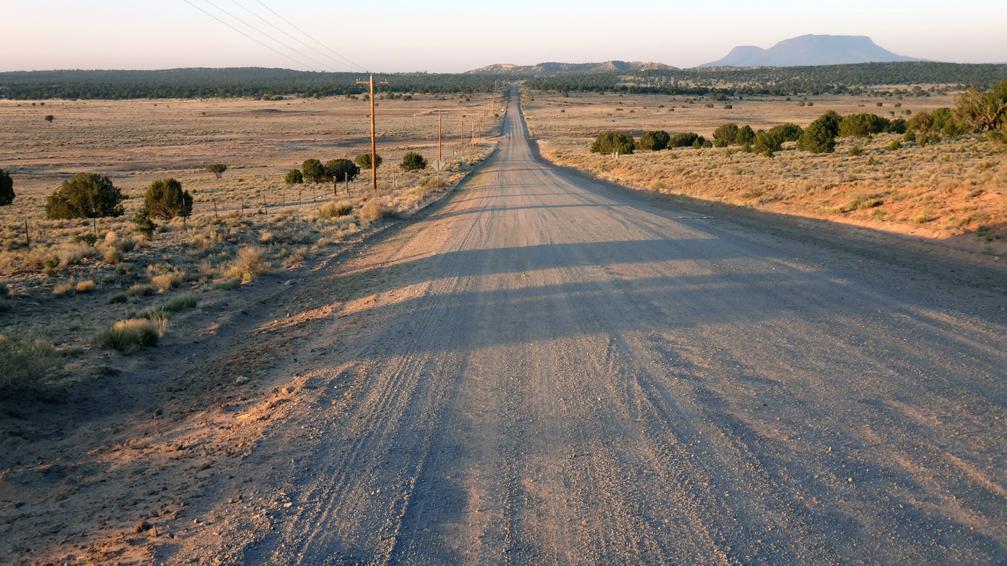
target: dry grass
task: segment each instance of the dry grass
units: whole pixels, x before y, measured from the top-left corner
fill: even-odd
[[[227,263],[223,270],[223,274],[226,278],[239,280],[243,283],[251,283],[258,275],[269,272],[273,266],[265,259],[266,255],[265,249],[254,246],[248,246],[239,249],[235,259]]]
[[[149,319],[129,319],[119,321],[101,332],[95,338],[95,344],[100,348],[117,350],[125,354],[132,354],[150,346],[156,345],[166,326],[166,319],[162,319],[162,324]]]
[[[729,121],[765,128],[788,121],[804,125],[823,112],[834,109],[841,113],[864,112],[870,102],[858,97],[836,97],[817,99],[813,108],[779,100],[749,100],[733,103],[732,111],[695,104],[671,113],[656,107],[662,96],[646,97],[581,96],[572,101],[538,95],[525,111],[539,138],[543,156],[555,162],[587,171],[599,177],[634,187],[772,211],[835,220],[935,238],[955,238],[956,243],[999,250],[1007,237],[1007,159],[1001,147],[984,139],[969,137],[922,146],[900,142],[900,136],[885,133],[866,140],[841,139],[834,154],[816,155],[796,150],[790,143],[773,158],[740,152],[738,148],[678,149],[612,157],[589,153],[588,146],[595,127],[631,132],[659,127],[674,132],[690,130],[709,136],[718,124]],[[951,99],[908,99],[903,106],[919,110],[951,104]],[[639,109],[636,114],[607,118],[616,102]],[[982,230],[994,236],[992,241],[974,237]]]
[[[394,216],[394,212],[392,208],[388,206],[385,202],[378,200],[372,200],[367,202],[360,208],[359,215],[361,222],[367,225]]]
[[[35,388],[62,371],[63,365],[61,356],[49,342],[31,336],[19,338],[0,335],[0,394],[5,395]]]
[[[149,297],[156,293],[169,294],[184,283],[188,293],[162,303],[159,311],[168,314],[206,300],[274,269],[299,269],[312,257],[330,253],[363,230],[367,222],[355,214],[367,201],[380,200],[394,215],[406,215],[437,195],[420,187],[425,172],[402,172],[390,165],[382,170],[377,194],[372,189],[368,170],[347,185],[340,183],[334,209],[319,209],[334,196],[332,184],[285,185],[283,175],[306,159],[351,158],[369,148],[368,103],[343,97],[338,98],[273,101],[236,100],[84,101],[46,101],[60,119],[50,127],[37,128],[37,109],[25,102],[0,100],[0,162],[14,176],[18,199],[0,215],[0,277],[27,300],[0,297],[5,332],[14,336],[41,324],[40,333],[56,343],[87,350],[93,337],[81,335],[80,318],[111,327],[123,311],[111,305],[129,304],[138,310],[151,307]],[[458,180],[469,165],[490,153],[504,101],[486,96],[444,97],[417,95],[411,101],[381,100],[382,153],[387,164],[396,164],[408,150],[431,156],[437,151],[437,113],[443,110],[476,118],[477,141],[463,144],[449,135],[445,142],[448,184]],[[128,197],[123,217],[98,219],[96,239],[90,220],[45,220],[44,200],[71,171],[94,171],[107,174]],[[179,219],[163,222],[151,236],[135,232],[131,221],[152,179],[175,177],[195,196],[194,214],[184,223]],[[201,165],[219,160],[226,155],[230,169],[219,181]],[[55,297],[75,295],[72,312]],[[89,351],[88,363],[101,363]]]

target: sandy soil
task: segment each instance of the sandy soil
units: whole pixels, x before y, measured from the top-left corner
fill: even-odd
[[[545,164],[536,156],[515,103],[510,110],[500,151],[448,199],[414,221],[391,227],[362,246],[311,265],[291,286],[278,279],[262,283],[256,305],[230,314],[241,321],[228,333],[177,345],[116,379],[152,380],[131,412],[89,417],[87,405],[66,404],[81,421],[17,443],[18,463],[3,468],[0,552],[16,561],[78,560],[183,563],[719,563],[993,563],[1007,560],[1007,463],[1003,449],[1007,434],[1007,273],[945,261],[884,234],[847,232],[828,237],[787,220],[629,191]],[[892,265],[880,247],[896,251],[905,261]],[[858,246],[867,237],[886,246]]]
[[[891,144],[902,139],[898,134],[879,134],[870,139],[840,138],[836,153],[818,155],[797,151],[792,142],[772,158],[740,151],[738,147],[701,149],[682,148],[614,157],[589,153],[590,143],[599,132],[613,130],[639,135],[641,131],[659,129],[673,132],[694,131],[711,139],[714,129],[727,122],[764,129],[788,122],[805,126],[828,109],[844,114],[871,112],[890,118],[909,118],[909,114],[954,105],[953,96],[909,97],[897,100],[856,96],[818,96],[806,100],[760,97],[714,103],[705,100],[663,96],[626,96],[586,94],[565,97],[550,93],[526,93],[528,120],[546,158],[557,164],[576,168],[607,180],[637,188],[789,214],[940,240],[950,247],[991,258],[1007,256],[1007,161],[1003,145],[971,136],[923,146],[907,143],[894,150]],[[860,154],[848,153],[859,146]]]

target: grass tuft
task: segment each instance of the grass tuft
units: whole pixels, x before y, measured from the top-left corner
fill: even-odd
[[[125,354],[132,354],[150,346],[156,345],[162,333],[163,328],[159,328],[158,323],[149,319],[129,319],[116,322],[110,327],[100,332],[95,338],[95,346],[106,349],[114,349]]]
[[[62,372],[63,365],[61,356],[49,342],[35,338],[16,338],[0,335],[0,393],[6,394],[34,389],[48,378]]]

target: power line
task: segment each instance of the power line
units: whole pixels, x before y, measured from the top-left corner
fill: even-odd
[[[336,63],[340,67],[345,66],[347,63],[338,60],[332,56],[326,53],[314,46],[306,42],[300,38],[263,17],[258,13],[236,0],[231,1],[243,10],[277,31],[292,39],[301,45],[315,53]]]
[[[217,16],[201,7],[190,0],[182,0],[211,18],[224,25],[236,32],[266,48],[294,62],[301,67],[310,68],[313,66],[307,64],[300,60],[286,53],[281,51],[270,45],[249,34]]]
[[[298,32],[300,33],[334,55],[339,59],[357,70],[366,72],[367,69],[351,60],[309,34],[298,26],[267,5],[263,0],[256,0],[257,3]]]
[[[328,65],[324,62],[291,46],[283,41],[277,39],[273,36],[221,7],[212,0],[203,0],[208,4],[212,6],[221,12],[245,26],[266,37],[290,51],[297,54],[302,57],[313,61],[319,65],[321,70],[325,70]]]

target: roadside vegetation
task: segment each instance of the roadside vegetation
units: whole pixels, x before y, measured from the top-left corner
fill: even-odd
[[[714,107],[696,98],[672,99],[660,96],[530,95],[524,112],[545,156],[561,165],[580,168],[605,179],[641,188],[775,211],[839,220],[933,237],[955,239],[952,244],[997,257],[1007,251],[1007,91],[1007,80],[987,89],[969,89],[910,108],[907,99],[885,100],[856,98],[747,100],[733,103],[732,108]],[[718,121],[718,117],[735,114],[760,117],[758,122]],[[653,127],[678,123],[693,129],[678,131]],[[584,131],[593,124],[604,124],[605,131]]]
[[[491,151],[492,144],[450,141],[448,159],[440,172],[429,172],[424,154],[436,141],[436,119],[414,120],[414,110],[401,101],[403,118],[388,122],[394,127],[421,128],[404,148],[386,143],[383,157],[402,165],[380,177],[378,192],[370,188],[370,154],[351,144],[331,155],[306,156],[304,150],[273,165],[250,170],[243,159],[225,148],[218,153],[229,156],[227,166],[215,159],[181,156],[188,167],[127,166],[126,171],[84,165],[81,172],[67,174],[60,159],[75,163],[106,159],[101,152],[128,154],[116,144],[148,143],[144,124],[124,117],[112,135],[98,138],[92,117],[82,122],[78,115],[89,110],[86,103],[60,103],[68,117],[50,131],[17,126],[0,134],[11,153],[0,150],[0,161],[18,164],[0,169],[0,206],[4,206],[0,235],[0,374],[0,398],[16,397],[59,383],[76,383],[103,374],[120,354],[137,360],[164,341],[187,341],[197,324],[215,326],[233,310],[268,293],[269,284],[285,284],[295,271],[361,237],[370,225],[411,214],[446,191]],[[454,100],[428,97],[425,104],[478,108],[485,118],[483,136],[494,133],[500,114],[481,110],[494,100],[487,96],[476,106],[467,94]],[[358,101],[343,99],[310,103],[338,109],[360,120],[345,136],[355,136],[367,127],[366,107]],[[38,107],[0,100],[0,113],[30,122]],[[131,108],[143,105],[142,115],[173,102],[113,103]],[[208,111],[192,111],[188,122],[198,128]],[[13,147],[44,147],[37,153],[14,155]],[[165,121],[178,122],[177,112],[165,108]],[[67,144],[65,136],[81,137],[83,145]],[[211,101],[195,107],[219,107],[229,102]],[[259,127],[255,120],[242,120],[238,126]],[[96,115],[121,118],[104,108]],[[307,119],[303,125],[308,132],[317,126]],[[122,134],[136,130],[135,140]]]

